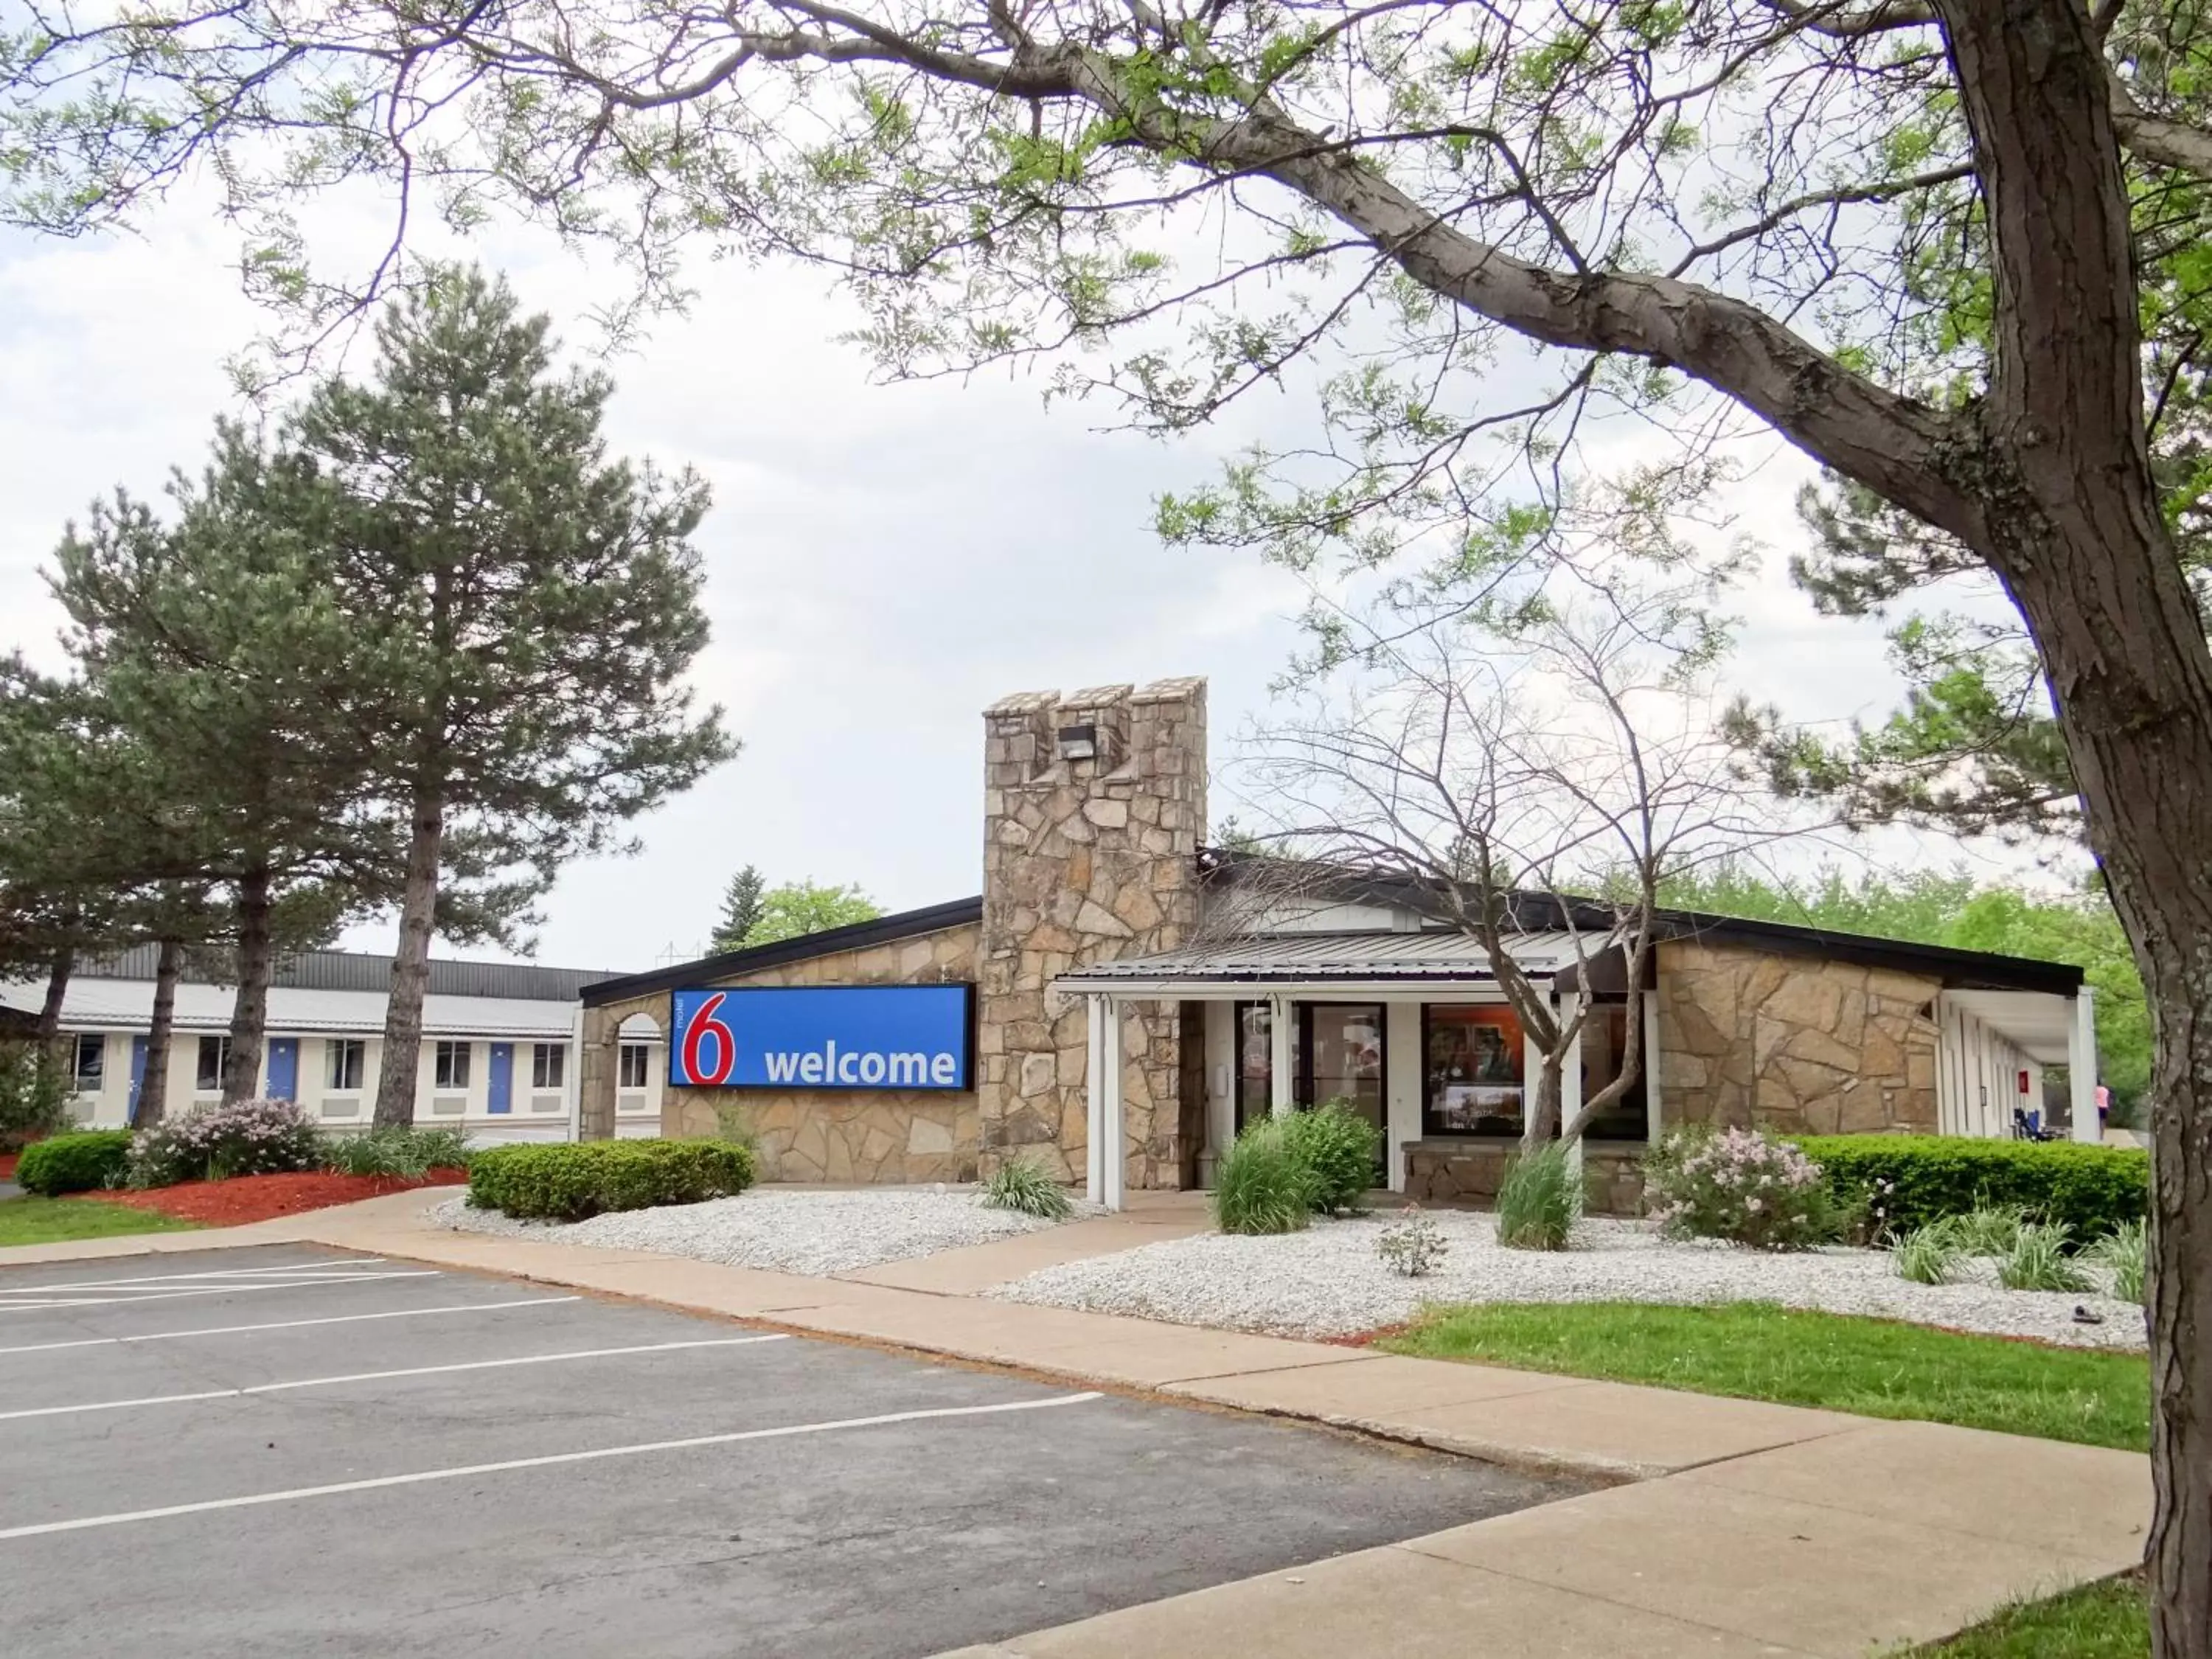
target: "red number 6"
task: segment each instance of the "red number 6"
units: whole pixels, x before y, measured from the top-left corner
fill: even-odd
[[[734,1034],[716,1017],[726,994],[719,992],[705,999],[694,1011],[681,1033],[681,1052],[685,1074],[695,1085],[719,1086],[726,1083],[733,1068],[735,1055]],[[711,1073],[702,1063],[701,1052],[703,1040],[710,1035],[714,1042],[714,1065]]]

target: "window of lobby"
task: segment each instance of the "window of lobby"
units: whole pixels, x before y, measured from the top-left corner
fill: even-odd
[[[1422,1006],[1424,1070],[1423,1138],[1519,1137],[1534,1098],[1530,1051],[1518,1014],[1504,1004],[1427,1005]],[[1625,999],[1599,1001],[1583,1022],[1581,1035],[1583,1098],[1586,1100],[1618,1078],[1626,1038],[1628,1008]],[[1643,1140],[1647,1133],[1644,1083],[1641,1076],[1621,1097],[1587,1125],[1584,1133],[1592,1139]]]
[[[1308,1108],[1331,1100],[1346,1100],[1381,1131],[1386,1124],[1387,1019],[1383,1004],[1301,1002],[1292,1005],[1292,1103]],[[1237,1130],[1269,1115],[1273,1093],[1271,1006],[1263,1001],[1236,1004],[1235,1121]]]

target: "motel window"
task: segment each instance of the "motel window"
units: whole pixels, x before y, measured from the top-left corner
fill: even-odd
[[[541,1090],[557,1089],[564,1085],[566,1047],[558,1044],[538,1043],[533,1046],[532,1087]]]
[[[195,1085],[196,1092],[214,1093],[222,1091],[230,1051],[230,1040],[227,1035],[204,1035],[198,1038]]]
[[[650,1046],[643,1043],[622,1043],[619,1049],[618,1086],[624,1089],[642,1089],[648,1086]]]
[[[439,1041],[435,1045],[434,1060],[434,1086],[440,1089],[466,1090],[470,1084],[471,1044],[462,1042]]]
[[[1587,1103],[1619,1076],[1627,1035],[1628,1008],[1625,1000],[1601,1003],[1591,1009],[1582,1032],[1583,1099]],[[1583,1132],[1589,1139],[1644,1140],[1648,1132],[1644,1079],[1640,1075],[1616,1103],[1590,1121]]]
[[[1423,1009],[1425,1085],[1422,1132],[1425,1135],[1518,1135],[1522,1130],[1526,1097],[1526,1050],[1521,1022],[1510,1007],[1496,1005],[1426,1005]]]
[[[362,1090],[365,1073],[365,1041],[361,1039],[336,1039],[326,1042],[326,1078],[329,1092],[352,1093]]]
[[[1249,1123],[1267,1116],[1271,1108],[1271,1007],[1262,1001],[1236,1004],[1235,1012],[1237,1051],[1235,1078],[1235,1123],[1239,1133]]]
[[[106,1040],[103,1034],[80,1034],[74,1038],[73,1067],[73,1090],[78,1093],[98,1093],[103,1086]]]

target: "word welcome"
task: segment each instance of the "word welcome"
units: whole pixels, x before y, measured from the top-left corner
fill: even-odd
[[[972,986],[956,985],[686,988],[672,993],[670,1081],[676,1086],[929,1090],[963,1090],[971,1087]]]
[[[833,1040],[818,1051],[768,1053],[763,1058],[770,1082],[825,1085],[829,1083],[953,1087],[958,1073],[958,1056],[945,1050],[933,1055],[917,1052],[898,1053],[840,1051]]]

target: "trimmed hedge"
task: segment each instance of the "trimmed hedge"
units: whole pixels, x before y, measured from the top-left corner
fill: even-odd
[[[603,1212],[702,1201],[739,1194],[755,1180],[754,1154],[743,1145],[716,1139],[615,1141],[508,1146],[478,1152],[470,1164],[468,1200],[472,1206],[498,1210],[517,1218],[574,1221]]]
[[[75,1192],[101,1189],[122,1184],[132,1136],[128,1129],[81,1132],[54,1136],[30,1144],[21,1154],[15,1175],[16,1182],[31,1194],[48,1197]]]
[[[1845,1200],[1865,1194],[1881,1212],[1881,1224],[1892,1233],[1905,1233],[1950,1216],[1964,1215],[1984,1205],[2021,1206],[2039,1220],[2066,1224],[2075,1239],[2084,1243],[2144,1218],[2148,1209],[2149,1155],[2141,1149],[1957,1137],[1857,1135],[1801,1138],[1796,1143],[1823,1170],[1834,1193]]]

